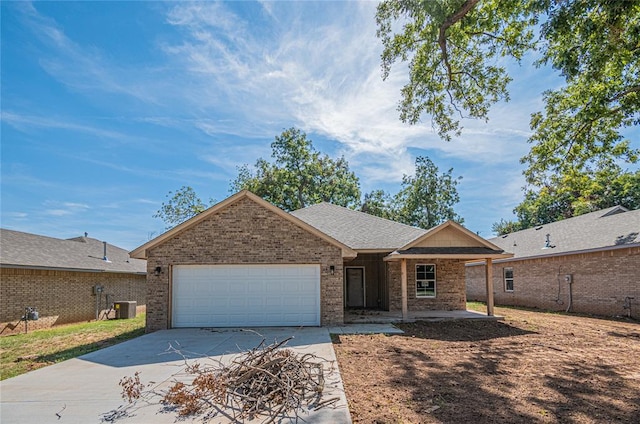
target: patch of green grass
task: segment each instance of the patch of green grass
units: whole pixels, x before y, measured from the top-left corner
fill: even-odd
[[[544,309],[533,307],[528,307],[512,305],[495,305],[495,309],[502,309],[501,314],[505,315],[506,310],[513,310],[533,312],[547,314],[563,316],[571,316],[598,319],[603,320],[627,322],[637,322],[637,319],[620,316],[604,316],[585,313],[573,312],[566,312],[563,310],[558,310]],[[473,302],[469,301],[467,304],[467,309],[486,313],[486,303],[482,302]]]
[[[0,380],[10,378],[33,370],[69,359],[140,336],[144,334],[145,320],[145,314],[141,313],[132,319],[122,320],[107,320],[57,326],[49,329],[34,330],[26,334],[20,334],[0,337]]]
[[[476,302],[470,301],[466,303],[467,310],[469,310],[487,313],[486,304],[482,302]]]

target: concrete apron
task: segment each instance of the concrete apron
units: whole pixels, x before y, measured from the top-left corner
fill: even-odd
[[[120,379],[139,371],[142,384],[153,382],[152,387],[158,390],[166,389],[185,368],[185,359],[171,348],[179,350],[190,362],[197,360],[203,365],[213,365],[216,360],[227,363],[240,352],[256,347],[264,338],[266,345],[293,336],[286,346],[300,353],[311,353],[326,360],[324,399],[339,397],[339,401],[333,405],[316,411],[302,411],[299,416],[309,423],[351,423],[346,399],[329,333],[326,328],[259,328],[255,332],[229,329],[180,329],[160,331],[51,366],[0,382],[1,405],[0,423],[74,423],[83,424],[104,422],[105,415],[126,404],[121,397]],[[115,423],[175,423],[177,414],[173,412],[162,412],[157,398],[152,404],[139,403],[128,411],[130,416],[119,417]],[[228,418],[218,416],[208,422],[215,423],[233,422]],[[202,422],[202,417],[194,417],[180,422]],[[287,423],[296,421],[286,419],[278,422]]]

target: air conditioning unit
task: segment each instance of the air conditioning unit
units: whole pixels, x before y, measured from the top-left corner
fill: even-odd
[[[137,302],[135,301],[115,301],[114,304],[115,314],[116,319],[126,319],[135,318],[136,314],[136,310]]]

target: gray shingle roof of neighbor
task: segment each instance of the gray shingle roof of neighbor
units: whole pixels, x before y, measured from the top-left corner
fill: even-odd
[[[505,250],[514,253],[514,259],[537,256],[551,255],[596,249],[611,248],[621,246],[640,245],[640,210],[629,211],[621,206],[616,206],[575,217],[496,237],[488,240]],[[549,234],[550,247],[546,248],[546,234]]]
[[[355,250],[385,250],[392,251],[403,246],[425,234],[427,230],[410,226],[325,202],[314,205],[291,212],[294,216]]]
[[[129,257],[128,251],[107,243],[107,258],[109,262],[103,260],[104,254],[103,241],[87,237],[79,237],[66,240],[22,232],[5,229],[0,229],[0,267],[12,267],[54,269],[99,272],[146,274],[146,261]]]

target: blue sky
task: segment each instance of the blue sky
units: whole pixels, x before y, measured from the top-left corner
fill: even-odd
[[[443,172],[452,167],[454,175],[463,177],[459,189],[461,200],[456,209],[465,220],[465,227],[491,237],[491,224],[501,218],[512,218],[512,208],[522,200],[524,180],[519,159],[528,151],[529,115],[541,108],[541,92],[561,83],[552,71],[533,67],[528,57],[521,66],[512,65],[511,102],[494,106],[489,123],[465,120],[463,136],[449,143],[439,140],[427,118],[415,127],[400,123],[396,109],[400,89],[406,77],[406,66],[396,64],[388,81],[382,81],[379,60],[381,45],[375,34],[375,2],[344,2],[243,2],[221,3],[102,2],[1,2],[1,154],[1,227],[67,239],[87,232],[91,236],[131,250],[164,230],[164,224],[153,216],[169,191],[191,185],[203,199],[226,199],[238,166],[268,157],[274,136],[293,125],[305,131],[318,149],[333,156],[344,155],[360,179],[363,193],[378,188],[396,192],[403,174],[412,172],[415,156],[428,155]]]

